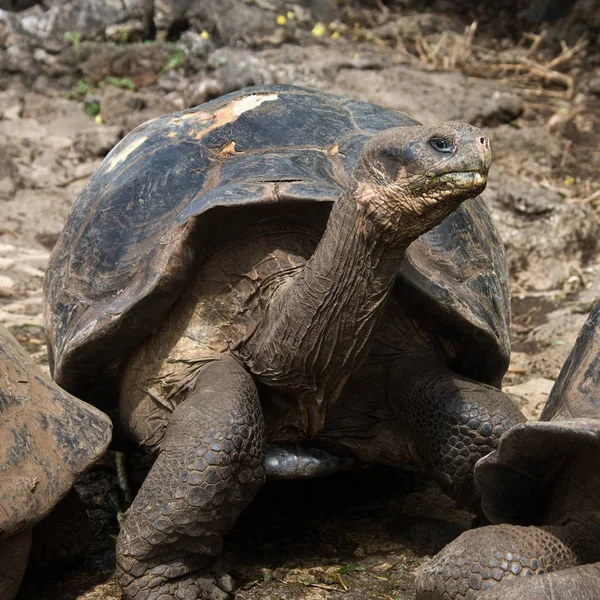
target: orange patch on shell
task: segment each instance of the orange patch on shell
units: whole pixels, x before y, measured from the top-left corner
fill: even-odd
[[[248,111],[255,109],[264,102],[277,100],[279,96],[275,93],[269,93],[265,94],[252,94],[235,100],[218,109],[214,113],[200,112],[193,112],[185,113],[172,119],[171,123],[176,127],[165,136],[172,139],[177,138],[182,134],[177,125],[184,124],[190,128],[184,134],[197,140],[201,140],[206,134],[227,124],[235,122],[239,116]],[[235,143],[231,142],[228,146]]]

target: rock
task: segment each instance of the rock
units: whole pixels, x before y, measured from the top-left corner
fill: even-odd
[[[153,118],[181,109],[179,96],[172,98],[158,94],[156,89],[134,92],[110,85],[101,89],[100,104],[100,113],[105,125],[120,126],[126,133],[141,124]]]
[[[545,404],[548,396],[554,384],[553,380],[545,378],[534,378],[522,384],[504,387],[503,391],[511,396],[513,400],[528,419],[538,419]]]
[[[185,21],[188,17],[188,14],[192,4],[191,0],[154,0],[154,24],[158,32],[162,32],[162,37],[167,38],[172,28],[179,22]]]
[[[526,128],[518,128],[508,125],[502,125],[489,131],[492,148],[494,163],[499,164],[510,165],[511,173],[534,180],[545,178],[551,179],[553,175],[553,168],[562,158],[563,151],[560,136],[540,126],[530,126]],[[516,152],[516,147],[521,150]]]
[[[131,83],[136,89],[148,86],[156,82],[168,62],[171,49],[168,45],[161,43],[155,43],[150,45],[139,43],[109,46],[105,44],[98,44],[93,46],[94,50],[82,62],[81,57],[78,61],[80,69],[89,78],[92,83],[97,84],[111,77],[127,81],[122,81],[123,85]],[[72,59],[76,60],[81,51],[74,49]]]
[[[217,76],[221,83],[222,93],[227,93],[250,86],[268,84],[273,82],[273,78],[267,62],[263,59],[259,57],[248,55],[244,52],[235,51],[231,52],[227,51],[228,57],[225,63],[217,72]]]
[[[0,275],[0,298],[6,298],[14,296],[14,280],[9,277],[4,275]]]
[[[528,357],[527,372],[540,373],[549,378],[556,379],[574,344],[577,336],[587,317],[587,313],[575,312],[571,306],[563,306],[551,312],[546,315],[547,321],[535,327],[524,339],[513,344],[515,352],[527,351]]]
[[[122,138],[124,133],[122,126],[97,126],[77,133],[73,145],[74,150],[87,158],[97,156],[104,157]]]
[[[201,81],[192,82],[184,92],[184,99],[186,107],[192,107],[197,106],[205,102],[218,97],[223,94],[223,89],[220,82],[213,78],[199,80]]]
[[[183,92],[188,86],[188,82],[186,77],[181,73],[179,73],[172,71],[161,76],[158,81],[158,88],[168,93],[175,92]]]
[[[148,32],[147,24],[141,20],[137,19],[131,19],[121,23],[107,26],[105,30],[105,36],[107,40],[119,43],[129,43],[135,41],[142,41],[146,36]]]
[[[0,174],[0,200],[4,198],[8,198],[12,196],[16,190],[16,186],[14,181],[12,177],[5,175]]]
[[[205,59],[210,53],[214,51],[214,44],[210,39],[204,39],[198,32],[191,30],[186,30],[181,36],[178,43],[178,47],[182,48],[187,55],[196,58]]]
[[[198,32],[207,30],[215,34],[222,44],[254,44],[284,30],[277,23],[277,17],[292,10],[309,17],[290,23],[289,34],[296,23],[339,20],[343,14],[335,0],[298,0],[291,2],[284,0],[272,0],[252,3],[241,0],[221,0],[217,2],[197,2],[186,0],[46,0],[47,11],[30,0],[0,0],[0,7],[33,6],[27,10],[16,14],[13,29],[20,28],[29,35],[41,39],[61,38],[66,34],[72,36],[74,41],[94,39],[98,36],[119,42],[148,38],[155,28],[158,38],[163,40],[175,38],[191,27]]]
[[[33,6],[37,3],[37,0],[0,0],[0,9],[15,12],[21,11],[29,8]]]
[[[106,86],[104,89],[100,98],[100,104],[101,114],[106,124],[110,124],[116,122],[121,116],[130,114],[133,111],[139,111],[143,106],[143,99],[134,92],[113,86]]]
[[[60,235],[60,231],[50,232],[43,231],[35,234],[35,240],[41,244],[45,248],[49,250],[53,249]]]
[[[482,127],[495,127],[501,124],[510,122],[521,116],[524,110],[524,104],[522,98],[515,93],[499,91],[495,90],[492,94],[484,103],[465,113],[465,120],[475,125]]]
[[[561,196],[556,193],[510,176],[496,168],[494,177],[490,180],[484,196],[489,202],[506,248],[510,276],[520,289],[538,291],[562,289],[566,281],[583,266],[587,265],[596,258],[600,247],[600,226],[593,213],[593,208],[588,205],[566,203]]]
[[[59,5],[55,5],[43,12],[24,16],[19,15],[20,24],[26,32],[35,37],[44,38],[61,37],[67,34],[81,35],[85,39],[92,39],[98,35],[105,36],[107,27],[122,23],[129,23],[129,27],[134,27],[145,34],[149,33],[152,9],[152,0],[72,0]],[[135,20],[136,26],[131,25]]]
[[[4,50],[0,51],[0,72],[15,73],[20,73],[25,75],[28,79],[32,81],[36,78],[40,71],[39,66],[34,59],[33,54],[26,46],[10,45]]]
[[[0,120],[16,120],[22,116],[24,103],[21,93],[16,92],[13,90],[9,90],[0,92]]]
[[[183,18],[197,31],[207,30],[215,33],[221,44],[229,46],[242,45],[258,45],[284,29],[277,24],[277,16],[286,15],[289,10],[308,13],[312,16],[306,21],[313,22],[320,20],[327,22],[341,18],[343,12],[334,0],[298,0],[291,2],[284,0],[273,0],[251,3],[240,0],[222,0],[212,3],[172,0],[162,0],[160,9],[155,9],[155,22],[157,29],[168,28],[170,24],[182,19],[182,4],[187,4]],[[169,4],[174,8],[168,9]]]
[[[22,187],[23,181],[16,164],[13,159],[12,152],[12,147],[8,144],[2,144],[0,147],[0,201],[12,198],[18,189]]]
[[[504,208],[523,215],[534,216],[540,216],[551,212],[557,207],[563,204],[562,198],[558,193],[551,190],[541,190],[521,181],[516,180],[497,193],[497,201]]]

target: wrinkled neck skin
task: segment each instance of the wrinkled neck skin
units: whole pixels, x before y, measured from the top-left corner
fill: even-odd
[[[337,400],[346,381],[368,352],[406,249],[417,235],[410,224],[405,228],[395,222],[399,216],[374,210],[374,201],[383,201],[368,184],[354,183],[333,206],[325,232],[315,252],[302,271],[282,284],[272,297],[263,320],[255,332],[239,349],[239,355],[252,372],[264,383],[284,394],[291,394],[299,398],[301,417],[306,435],[315,435],[322,429],[326,407]]]

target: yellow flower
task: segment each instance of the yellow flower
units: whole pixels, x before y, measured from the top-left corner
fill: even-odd
[[[338,39],[340,36],[340,32],[336,30],[336,31],[333,32],[331,36],[332,39]]]
[[[326,32],[326,26],[321,22],[317,22],[313,28],[311,32],[313,36],[318,37],[319,37],[323,36]]]
[[[282,15],[279,15],[276,20],[278,26],[283,26],[286,24],[287,20],[286,16]]]
[[[209,31],[203,30],[200,34],[201,39],[206,40],[208,40],[210,37]]]
[[[295,16],[294,12],[290,10],[290,11],[287,12],[287,17],[289,20],[293,20],[295,17]]]
[[[95,122],[100,125],[103,124],[103,117],[99,114],[95,116]]]

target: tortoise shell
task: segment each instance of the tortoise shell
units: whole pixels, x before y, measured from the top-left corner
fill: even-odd
[[[84,403],[63,390],[37,367],[8,331],[0,326],[0,540],[32,526],[46,516],[69,491],[77,476],[93,464],[106,451],[111,435],[111,421],[98,410]]]
[[[581,418],[600,419],[600,301],[594,307],[579,333],[575,344],[563,366],[542,413],[540,420],[546,421],[551,420]]]
[[[339,197],[365,142],[378,132],[393,127],[419,125],[416,121],[401,113],[372,104],[295,86],[269,85],[238,91],[197,107],[154,119],[132,131],[108,154],[74,204],[51,258],[45,283],[47,328],[53,378],[78,396],[107,381],[107,372],[154,330],[175,303],[199,257],[209,250],[222,229],[235,228],[257,207],[284,205],[300,212],[310,204],[331,205]],[[397,277],[395,293],[421,325],[439,337],[452,369],[487,383],[499,385],[509,361],[509,307],[504,250],[486,205],[478,198],[466,202],[443,223],[411,244]]]
[[[586,487],[571,470],[574,463],[585,469],[594,483],[587,483],[587,491],[597,506],[600,477],[600,302],[598,302],[589,315],[552,389],[539,421],[532,421],[517,425],[504,434],[497,450],[478,462],[475,469],[475,479],[481,494],[485,512],[492,522],[506,522],[529,525],[544,522],[547,506],[554,498],[554,489],[563,479],[576,481],[569,486],[576,492]]]

